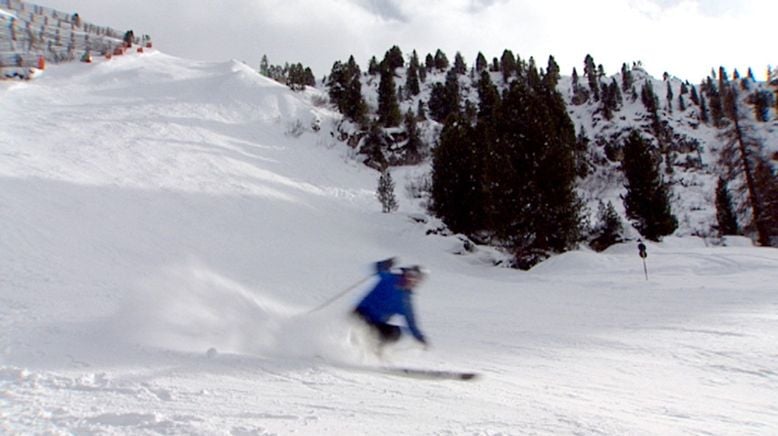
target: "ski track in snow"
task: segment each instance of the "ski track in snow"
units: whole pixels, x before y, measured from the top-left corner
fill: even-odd
[[[424,236],[425,228],[408,217],[419,208],[400,191],[401,211],[382,215],[373,193],[378,175],[350,159],[350,150],[328,138],[336,116],[237,63],[190,62],[155,52],[91,65],[73,64],[50,68],[38,81],[0,85],[0,288],[0,434],[437,434],[441,435],[576,434],[719,434],[764,435],[778,434],[778,289],[778,250],[743,246],[709,247],[696,238],[668,238],[661,244],[649,244],[648,281],[632,244],[621,244],[599,254],[583,250],[554,257],[527,273],[494,268],[475,255],[455,257],[456,237]],[[319,312],[307,312],[370,273],[370,262],[392,255],[430,267],[431,274],[416,297],[418,316],[433,345],[427,353],[407,339],[389,349],[382,362],[359,347],[362,332],[345,315],[370,281]],[[482,377],[472,382],[418,380],[369,370],[385,365],[478,371]],[[316,119],[322,121],[323,131],[289,135],[294,120],[307,127]],[[414,171],[398,168],[398,180]]]

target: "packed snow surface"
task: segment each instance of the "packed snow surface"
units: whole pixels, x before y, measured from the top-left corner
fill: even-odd
[[[598,254],[584,249],[554,257],[526,273],[492,266],[490,250],[463,251],[457,236],[427,235],[421,205],[402,188],[422,169],[396,169],[400,211],[382,215],[375,193],[378,174],[358,163],[351,150],[330,135],[338,117],[323,106],[315,90],[296,94],[236,62],[194,63],[155,52],[98,62],[50,67],[37,81],[0,83],[0,434],[372,434],[634,434],[778,434],[778,250],[753,247],[744,239],[730,239],[723,246],[690,237],[649,244],[645,271],[633,241]],[[402,264],[422,264],[431,272],[415,296],[417,316],[432,345],[427,351],[406,338],[377,357],[347,312],[373,282],[371,262],[396,255]],[[384,366],[477,371],[481,377],[469,382],[408,378],[379,371]]]

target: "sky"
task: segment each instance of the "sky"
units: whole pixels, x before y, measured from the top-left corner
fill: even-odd
[[[533,56],[540,67],[545,65],[552,54],[565,75],[570,75],[574,66],[581,71],[587,53],[610,74],[619,72],[622,64],[640,61],[647,71],[657,77],[667,72],[694,84],[722,65],[731,73],[735,68],[744,75],[750,66],[758,80],[764,80],[767,67],[778,62],[769,44],[775,39],[773,17],[778,16],[778,3],[773,0],[593,0],[585,2],[552,0],[537,1],[513,0],[295,0],[38,0],[36,4],[79,13],[85,21],[151,36],[157,48],[170,54],[200,60],[240,60],[257,67],[264,53],[272,64],[299,62],[311,67],[318,78],[328,73],[336,60],[346,61],[351,54],[364,69],[372,55],[380,58],[392,45],[398,45],[406,55],[415,49],[421,57],[440,48],[452,59],[458,50],[471,65],[480,50],[488,59],[500,56],[506,48],[525,59]]]

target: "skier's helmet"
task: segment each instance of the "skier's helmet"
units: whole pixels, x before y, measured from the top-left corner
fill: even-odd
[[[423,280],[426,275],[424,269],[417,265],[401,268],[403,278],[405,285],[409,288],[414,288]]]

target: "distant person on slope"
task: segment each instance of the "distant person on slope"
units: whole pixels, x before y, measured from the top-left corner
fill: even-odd
[[[403,333],[401,327],[387,322],[395,315],[400,315],[404,317],[408,328],[416,340],[427,346],[426,338],[416,323],[411,299],[413,291],[424,278],[424,274],[419,266],[401,268],[399,272],[392,272],[390,268],[394,267],[395,259],[391,258],[375,263],[376,271],[380,279],[376,285],[360,302],[354,310],[354,314],[360,319],[365,322],[378,337],[380,346],[398,341]]]

